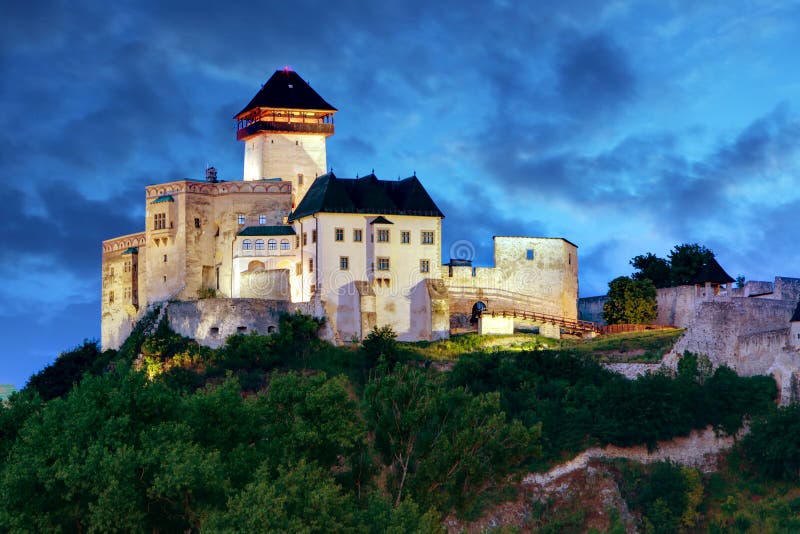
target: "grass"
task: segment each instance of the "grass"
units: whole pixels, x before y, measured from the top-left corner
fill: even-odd
[[[493,335],[480,335],[472,333],[453,335],[449,339],[437,341],[402,342],[398,343],[401,351],[404,355],[417,359],[448,361],[457,360],[461,355],[479,352],[484,353],[545,350],[562,347],[560,341],[533,334]]]
[[[606,335],[587,340],[564,340],[562,347],[569,348],[582,354],[592,355],[601,362],[619,362],[656,363],[672,348],[684,330],[673,328],[641,331]]]
[[[722,470],[709,476],[705,485],[705,498],[701,512],[705,521],[703,526],[707,532],[746,533],[794,533],[800,531],[800,488],[796,483],[769,479],[756,474],[751,470],[737,453],[728,454],[729,464]]]
[[[664,354],[669,351],[683,332],[683,329],[666,329],[612,334],[590,339],[566,339],[557,340],[533,334],[495,335],[482,336],[474,333],[454,335],[450,339],[431,342],[425,341],[399,343],[401,352],[410,358],[428,360],[451,361],[457,360],[461,355],[479,352],[486,353],[549,350],[567,350],[596,358],[599,362],[637,362],[652,363],[660,361]]]

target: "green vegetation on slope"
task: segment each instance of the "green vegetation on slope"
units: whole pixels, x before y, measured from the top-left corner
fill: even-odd
[[[507,496],[509,484],[532,466],[549,465],[589,445],[653,443],[712,423],[728,433],[738,429],[744,417],[765,412],[776,392],[769,377],[741,378],[725,367],[709,375],[692,355],[684,356],[678,376],[654,375],[631,381],[609,372],[572,348],[528,351],[504,339],[455,338],[449,347],[473,347],[446,373],[428,367],[408,345],[397,345],[391,330],[375,331],[361,349],[334,347],[315,338],[320,322],[302,315],[286,315],[276,336],[232,336],[223,348],[212,350],[171,332],[165,323],[138,328],[118,353],[101,353],[91,343],[65,354],[41,374],[49,380],[34,380],[0,410],[0,530],[45,531],[167,530],[252,531],[257,524],[273,530],[317,532],[335,530],[414,532],[436,530],[442,516],[454,511],[463,517],[475,517],[485,506]],[[521,341],[541,350],[545,341],[532,336]],[[486,342],[504,345],[502,353],[481,345]]]

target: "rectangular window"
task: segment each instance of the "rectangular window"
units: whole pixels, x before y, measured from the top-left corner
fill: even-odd
[[[422,231],[421,234],[421,240],[422,244],[434,244],[434,232],[432,231]]]
[[[114,276],[115,272],[114,267],[111,267],[109,270],[109,276],[112,277]]]
[[[237,216],[237,220],[239,225],[244,225],[246,222],[246,216],[243,214],[238,214]]]
[[[313,230],[312,231],[312,235],[311,237],[312,243],[316,243],[317,241],[317,230],[315,229]]]
[[[344,229],[342,228],[335,228],[335,241],[340,242],[344,241]]]
[[[299,173],[298,175],[297,173],[298,185],[302,186],[304,182],[304,175],[301,173]]]
[[[377,241],[380,242],[389,242],[390,238],[390,234],[388,229],[379,229],[377,232]]]
[[[201,223],[199,218],[194,218],[194,224],[195,228],[199,228],[201,227]]]
[[[303,232],[302,237],[302,242],[303,246],[306,246],[307,244],[307,232]]]
[[[526,259],[529,260],[533,260],[534,258],[534,250],[532,249],[527,249],[526,254]]]
[[[259,224],[261,225],[265,225],[266,223],[266,215],[262,215],[259,215]]]
[[[130,272],[131,270],[131,262],[125,262],[124,265],[124,272]]]
[[[363,236],[362,229],[354,229],[353,232],[353,241],[356,242],[362,242]]]
[[[125,288],[124,291],[124,299],[126,300],[130,300],[131,296],[131,289],[129,288]]]
[[[420,262],[420,272],[423,273],[429,273],[430,271],[430,261],[427,259],[421,259]]]
[[[410,232],[408,231],[401,231],[401,243],[404,244],[409,244],[410,242]]]
[[[377,270],[380,271],[389,271],[390,269],[390,261],[388,257],[378,257],[377,260]]]
[[[167,263],[168,259],[168,257],[165,253],[165,255],[163,255],[163,262],[166,263]]]
[[[341,270],[345,271],[349,269],[349,257],[342,256],[341,258],[340,256],[340,270]]]
[[[300,236],[295,236],[295,248],[299,248],[300,244]]]
[[[154,225],[153,229],[157,230],[166,229],[166,213],[158,213],[154,215]]]
[[[308,263],[308,270],[309,272],[313,272],[314,266],[314,262],[313,258],[309,258]]]
[[[302,274],[302,264],[298,262],[296,265],[296,275],[298,275],[298,276]]]
[[[110,304],[114,303],[114,291],[109,291],[108,296],[108,303]]]

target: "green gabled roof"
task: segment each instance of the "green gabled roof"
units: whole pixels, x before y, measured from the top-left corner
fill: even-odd
[[[270,236],[293,235],[297,234],[292,226],[285,225],[279,226],[253,226],[245,228],[237,234],[240,236]]]
[[[705,264],[694,280],[694,284],[706,284],[704,283],[725,284],[736,281],[728,275],[715,259],[711,257]]]
[[[290,216],[289,222],[317,213],[338,213],[404,215],[437,217],[444,218],[443,214],[419,181],[416,176],[397,181],[380,180],[373,174],[355,179],[337,178],[333,172],[317,177],[300,203]]]
[[[131,254],[138,254],[138,248],[136,247],[130,247],[121,253],[122,255]]]
[[[157,198],[150,203],[153,204],[165,202],[175,202],[175,201],[172,195],[162,195]]]

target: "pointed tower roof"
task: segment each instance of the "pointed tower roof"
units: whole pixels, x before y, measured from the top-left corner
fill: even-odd
[[[796,308],[792,317],[791,316],[790,322],[800,322],[800,301],[798,301],[798,304]]]
[[[288,68],[276,71],[247,105],[234,118],[239,118],[248,112],[258,108],[293,109],[298,109],[324,111],[338,111],[328,103],[315,91],[294,71]]]
[[[694,281],[694,284],[706,284],[704,283],[725,284],[736,281],[728,275],[715,259],[711,257],[706,263],[698,274]]]

